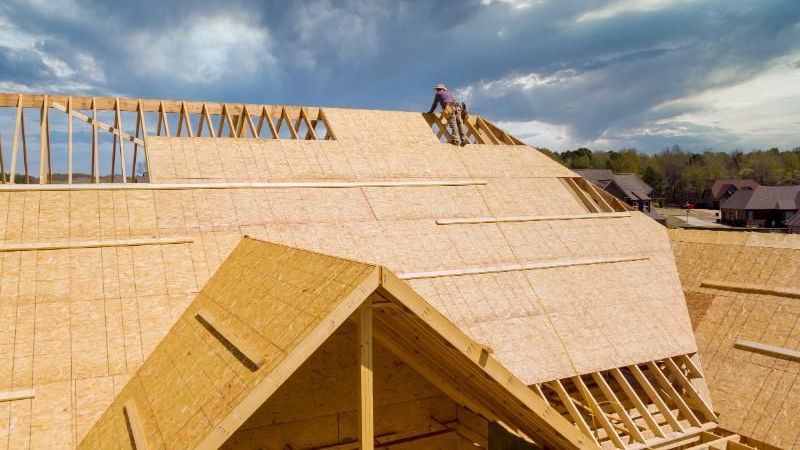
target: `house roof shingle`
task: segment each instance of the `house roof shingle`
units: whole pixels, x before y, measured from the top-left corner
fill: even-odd
[[[800,209],[800,186],[759,186],[752,190],[747,190],[741,189],[736,192],[722,204],[722,208],[727,209],[766,210],[795,210]]]
[[[723,194],[726,193],[731,186],[735,187],[738,190],[745,188],[754,189],[761,185],[757,181],[749,179],[730,179],[726,180],[716,180],[710,189],[714,200],[720,200]]]

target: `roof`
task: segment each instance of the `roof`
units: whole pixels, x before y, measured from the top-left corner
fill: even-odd
[[[787,222],[787,226],[790,227],[800,227],[800,211],[799,211],[793,215]]]
[[[721,205],[722,208],[727,209],[764,210],[796,210],[800,209],[800,186],[759,186],[752,190],[741,189],[736,192]]]
[[[716,180],[711,187],[711,192],[713,199],[717,201],[721,200],[722,196],[727,192],[729,187],[733,186],[738,190],[744,188],[754,189],[760,185],[757,181],[750,179],[730,179],[728,180]]]
[[[630,173],[614,173],[610,170],[604,169],[582,169],[575,172],[590,181],[597,186],[612,193],[622,198],[626,198],[634,200],[651,200],[650,195],[654,189],[642,181],[637,175]]]
[[[614,177],[613,171],[606,169],[580,169],[575,171],[576,173],[590,181],[594,184],[603,189],[605,189],[610,184]]]
[[[136,435],[133,439],[156,448],[218,448],[340,327],[362,307],[371,308],[374,333],[386,347],[404,350],[428,371],[435,369],[444,377],[429,381],[435,384],[449,380],[458,392],[511,428],[555,448],[590,448],[590,438],[581,433],[483,349],[385,268],[246,238],[233,251],[85,437],[79,448],[116,448],[131,441],[127,428],[116,426],[128,420]],[[409,345],[401,336],[418,336]],[[213,415],[205,406],[214,402]],[[225,388],[235,382],[238,389]]]
[[[93,104],[105,115],[115,106],[124,110],[121,127],[96,125],[103,154],[111,153],[111,134],[123,128],[126,162],[137,142],[139,162],[145,157],[149,177],[126,183],[66,184],[0,184],[0,223],[6,224],[0,239],[3,276],[0,294],[6,309],[6,343],[0,350],[6,361],[22,361],[6,371],[7,385],[36,390],[36,398],[11,409],[9,447],[49,448],[78,442],[113,400],[121,381],[134,374],[244,235],[384,267],[395,273],[471,339],[493,349],[493,356],[526,386],[693,353],[698,351],[665,229],[637,211],[609,214],[590,212],[585,193],[568,182],[578,175],[530,147],[517,145],[471,145],[460,149],[440,142],[423,115],[409,112],[124,99],[97,98]],[[48,97],[50,121],[66,119],[55,103],[82,111],[92,107],[92,98]],[[130,140],[136,133],[129,113],[142,106],[147,125],[164,116],[172,129],[148,126],[145,139]],[[0,95],[0,106],[43,107],[43,96]],[[308,133],[286,133],[287,122],[327,126],[315,139],[303,139]],[[282,126],[279,139],[265,137],[270,120]],[[74,129],[88,132],[93,128],[74,114]],[[17,175],[22,173],[24,145],[17,144]],[[175,123],[199,125],[178,135]],[[65,148],[53,145],[53,159],[64,158]],[[244,108],[256,116],[253,135]],[[223,137],[208,137],[208,129],[223,130]],[[91,151],[76,140],[75,153]],[[40,132],[29,120],[25,132]]]
[[[800,440],[800,428],[797,423],[800,406],[800,377],[797,370],[798,363],[777,357],[758,354],[741,348],[736,343],[742,339],[782,348],[787,351],[800,349],[800,309],[797,298],[800,293],[800,277],[796,276],[800,263],[800,235],[784,233],[767,233],[674,229],[669,231],[696,334],[708,384],[722,427],[781,448],[793,448]]]
[[[632,199],[647,200],[651,200],[650,195],[654,189],[642,181],[637,175],[629,173],[621,173],[619,174],[614,174],[613,183],[615,185],[623,192],[625,197]]]

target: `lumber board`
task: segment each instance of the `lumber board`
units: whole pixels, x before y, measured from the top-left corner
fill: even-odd
[[[759,294],[790,298],[800,299],[800,290],[787,288],[777,288],[768,286],[730,282],[706,279],[701,282],[700,287],[721,290],[745,293]]]
[[[123,409],[130,429],[133,442],[132,443],[135,450],[147,450],[148,447],[142,425],[135,402],[132,399],[125,402]]]
[[[76,241],[54,242],[21,243],[17,244],[0,244],[0,253],[5,252],[34,251],[68,249],[94,248],[117,247],[127,247],[153,245],[187,244],[195,241],[190,238],[178,237],[180,238],[147,238]]]
[[[605,219],[624,218],[632,216],[629,212],[612,212],[608,213],[595,213],[573,214],[549,215],[532,215],[522,216],[490,217],[459,218],[449,219],[436,219],[437,225],[475,224],[494,223],[506,223],[525,222],[548,221],[574,220],[595,219]]]
[[[734,345],[735,348],[765,355],[784,360],[795,362],[800,362],[800,351],[787,348],[741,339],[737,339]]]
[[[27,399],[31,399],[35,397],[35,389],[24,389],[22,390],[6,391],[0,392],[0,402],[7,402]]]
[[[358,335],[359,353],[358,357],[360,373],[359,434],[360,449],[365,450],[373,450],[375,437],[374,428],[374,407],[373,380],[374,376],[373,355],[373,325],[372,310],[367,302],[358,309]]]
[[[104,123],[92,117],[87,116],[79,111],[76,111],[74,106],[69,113],[67,107],[57,102],[51,102],[50,106],[55,109],[70,114],[74,117],[103,130],[111,133],[122,139],[144,146],[146,144],[143,140],[122,131],[116,127]],[[110,108],[109,110],[114,110],[114,108]],[[124,110],[129,111],[121,108],[120,111]]]

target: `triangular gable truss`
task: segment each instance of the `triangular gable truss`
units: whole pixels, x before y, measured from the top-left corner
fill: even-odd
[[[203,448],[218,448],[347,320],[355,321],[359,330],[361,375],[361,448],[372,448],[371,367],[372,339],[380,343],[455,401],[521,436],[553,448],[597,448],[594,443],[490,355],[491,351],[468,337],[388,269],[245,238],[204,288],[86,436],[79,448],[103,448],[124,442],[137,448],[161,446]],[[190,419],[206,402],[205,391],[216,392],[214,384],[225,384],[224,379],[193,380],[198,367],[206,371],[206,353],[215,353],[235,362],[235,370],[244,382],[242,393],[218,404],[223,410],[215,422],[191,426],[191,434],[182,433],[176,423]],[[270,317],[290,327],[309,324],[291,343],[281,341],[287,334]],[[282,295],[304,310],[283,309],[280,314],[269,315]],[[192,352],[178,347],[193,339],[205,348],[203,352]],[[276,333],[272,340],[263,338],[265,333]],[[264,280],[253,275],[263,274]],[[319,313],[312,321],[309,316]]]

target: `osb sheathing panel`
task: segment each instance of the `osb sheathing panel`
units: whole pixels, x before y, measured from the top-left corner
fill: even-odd
[[[740,293],[699,287],[702,281],[710,280],[789,289],[800,289],[800,235],[672,230],[670,234],[681,278],[691,304],[696,338],[715,409],[720,412],[720,422],[723,427],[783,448],[800,448],[800,381],[798,375],[800,364],[733,348],[736,339],[744,339],[791,349],[800,349],[800,304],[797,299],[768,295]]]
[[[359,384],[356,353],[357,348],[355,328],[347,322],[341,331],[334,334],[273,395],[228,441],[223,448],[282,448],[288,444],[293,448],[313,448],[358,440],[358,406]],[[444,428],[432,418],[442,422],[450,422],[458,419],[458,407],[428,382],[377,344],[374,349],[375,417],[375,434],[388,441]],[[462,441],[457,434],[452,433],[435,439],[426,439],[401,448],[430,448],[459,449]],[[487,432],[484,421],[483,436]]]
[[[177,321],[172,329],[150,354],[148,361],[134,376],[82,442],[83,448],[110,448],[130,443],[126,429],[118,427],[124,402],[133,400],[137,406],[147,442],[156,448],[165,441],[175,448],[191,448],[196,446],[216,424],[280,363],[335,306],[374,271],[373,266],[298,251],[280,246],[244,240]],[[253,372],[214,337],[194,316],[202,309],[213,315],[224,330],[229,330],[264,357],[264,363]],[[311,291],[302,288],[310,285],[321,286]]]
[[[37,388],[37,398],[0,406],[8,440],[0,438],[0,444],[18,448],[46,441],[55,446],[76,444],[244,234],[323,253],[385,265],[396,273],[471,268],[569,257],[650,255],[648,262],[633,262],[529,272],[419,280],[413,283],[456,324],[470,317],[488,317],[485,325],[464,328],[469,335],[496,350],[499,360],[526,382],[541,382],[572,375],[578,370],[598,370],[694,351],[694,342],[687,342],[685,313],[681,294],[674,289],[677,274],[663,229],[640,213],[620,219],[439,226],[435,219],[473,216],[586,213],[557,177],[572,173],[533,149],[508,146],[475,146],[458,149],[436,142],[423,120],[422,125],[401,125],[407,134],[391,132],[388,138],[360,141],[339,132],[336,141],[291,141],[269,142],[241,139],[148,138],[152,178],[160,182],[453,179],[471,178],[487,181],[487,185],[332,189],[259,189],[26,192],[0,192],[0,242],[5,244],[185,236],[193,241],[187,244],[0,253],[0,337],[0,377],[8,388]],[[554,331],[576,322],[582,325],[569,333],[590,333],[582,323],[601,323],[610,329],[603,340],[576,336],[591,347],[576,349]],[[364,126],[352,111],[342,110],[335,129]],[[629,330],[650,341],[633,345],[612,344]],[[600,309],[579,308],[569,292],[588,292],[592,305]],[[69,405],[64,420],[51,421],[46,418],[60,404]],[[40,410],[35,440],[31,439],[32,419]],[[576,287],[554,286],[551,278]],[[626,278],[631,269],[644,278]],[[514,302],[496,298],[500,290]],[[53,406],[46,399],[63,394]],[[520,336],[519,329],[529,325],[531,330]],[[559,317],[568,308],[573,316]],[[630,323],[633,315],[643,322]]]

